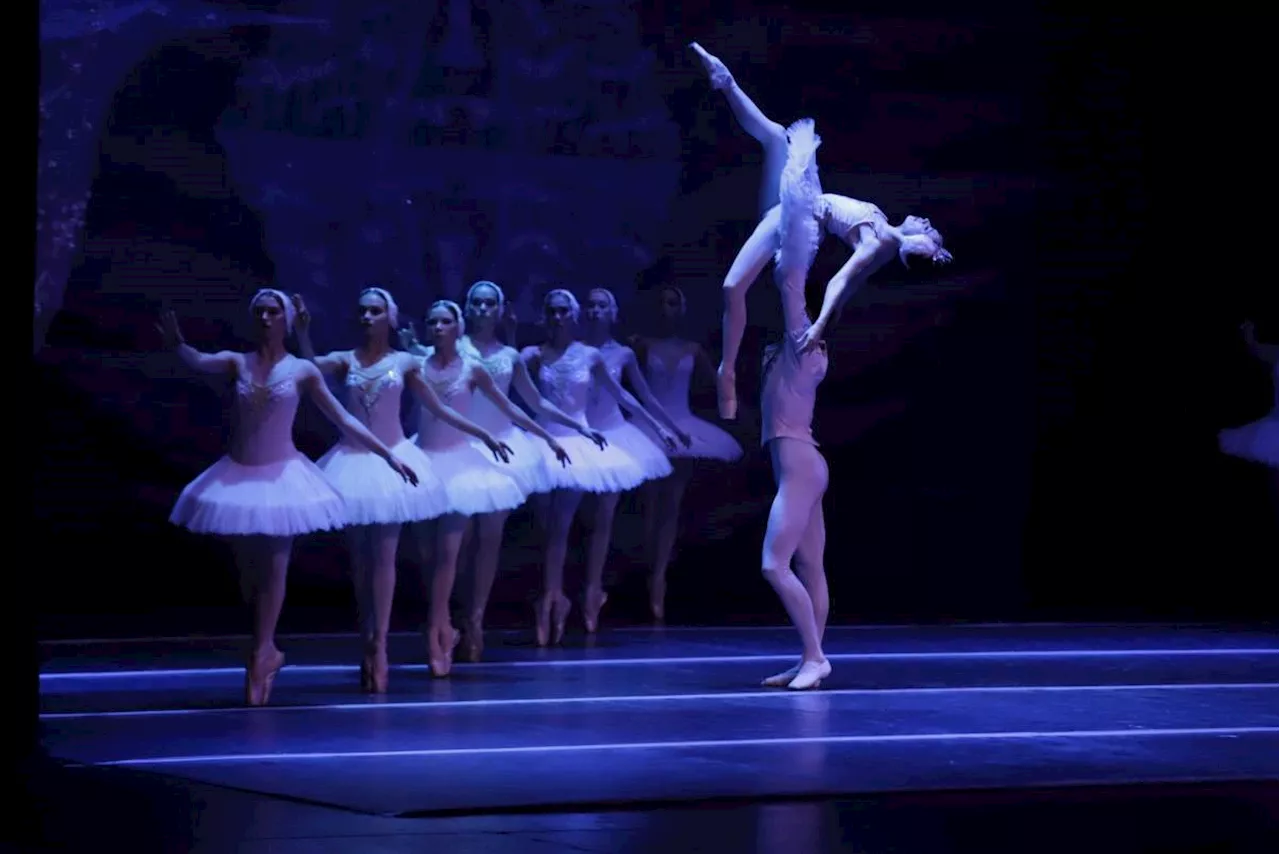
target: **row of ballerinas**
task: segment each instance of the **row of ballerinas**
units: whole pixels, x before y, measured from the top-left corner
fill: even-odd
[[[317,355],[309,338],[309,314],[302,298],[265,288],[249,302],[258,342],[251,352],[202,353],[185,342],[176,315],[165,311],[157,329],[187,365],[198,372],[224,374],[235,384],[235,426],[227,454],[183,489],[169,520],[198,533],[223,536],[233,545],[244,597],[253,614],[253,648],[246,666],[245,701],[265,705],[285,658],[275,642],[294,537],[322,530],[346,529],[362,640],[361,687],[369,693],[384,693],[388,682],[387,642],[396,580],[396,555],[403,525],[414,525],[431,589],[426,651],[432,675],[448,675],[459,643],[466,660],[479,661],[483,648],[483,621],[509,513],[532,499],[545,534],[543,584],[533,615],[538,645],[560,643],[572,606],[562,583],[571,524],[585,495],[595,499],[581,609],[586,630],[594,633],[607,598],[602,578],[620,494],[644,487],[650,563],[650,605],[656,619],[663,618],[666,571],[674,548],[680,502],[696,460],[738,460],[743,449],[727,432],[695,416],[689,409],[689,384],[695,371],[714,378],[710,361],[698,345],[671,334],[621,344],[610,335],[619,307],[608,289],[591,290],[583,306],[569,290],[552,290],[543,301],[546,342],[518,351],[497,338],[506,300],[499,285],[484,280],[469,288],[464,307],[445,299],[432,305],[425,318],[427,341],[399,351],[391,343],[400,323],[395,298],[384,288],[370,287],[359,294],[358,315],[364,339],[353,349]],[[305,394],[343,433],[338,443],[314,463],[297,449],[291,436],[299,401]],[[467,536],[474,536],[474,584],[464,631],[454,629],[448,605]],[[671,286],[660,293],[664,326],[672,333],[686,308],[683,293]],[[416,434],[407,437],[401,419],[402,398],[407,390],[420,406]],[[296,334],[301,359],[286,350],[289,335]],[[512,390],[534,414],[532,418],[510,399]],[[343,402],[330,391],[328,381],[341,384]]]

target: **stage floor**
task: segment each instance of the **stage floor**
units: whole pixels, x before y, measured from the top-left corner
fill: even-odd
[[[521,635],[491,635],[486,664],[457,666],[449,680],[434,680],[416,663],[393,667],[390,695],[371,700],[356,691],[358,642],[351,636],[282,637],[289,664],[277,680],[271,708],[240,708],[243,638],[57,642],[42,645],[42,739],[50,755],[77,763],[126,768],[376,815],[407,817],[538,809],[573,810],[718,799],[826,798],[887,792],[1276,780],[1278,744],[1278,653],[1275,633],[1199,626],[972,625],[944,627],[832,627],[826,644],[835,669],[820,691],[800,693],[758,688],[760,678],[794,663],[796,640],[789,628],[621,629],[604,632],[593,645],[538,651]],[[401,634],[392,641],[392,663],[422,661],[420,638]]]

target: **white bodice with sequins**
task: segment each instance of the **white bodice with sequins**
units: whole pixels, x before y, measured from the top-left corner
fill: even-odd
[[[597,383],[591,383],[587,404],[587,421],[594,429],[607,430],[626,422],[617,400],[607,389],[603,388]],[[627,348],[611,340],[598,348],[606,369],[613,380],[617,383],[621,383],[628,352]]]
[[[482,355],[469,338],[464,338],[459,343],[460,352],[479,363],[491,377],[500,393],[509,396],[515,364],[519,357],[518,351],[508,346],[504,346],[487,356]],[[485,396],[479,394],[474,401],[470,418],[481,427],[495,434],[513,426],[510,417]]]
[[[646,358],[647,382],[654,396],[669,415],[675,418],[692,414],[689,405],[689,394],[694,366],[694,356],[692,352],[683,352],[674,361],[659,354],[651,344]]]
[[[344,402],[349,411],[381,441],[389,447],[394,447],[405,440],[401,416],[401,405],[405,384],[404,374],[406,354],[399,352],[389,353],[373,365],[362,366],[353,350],[342,355],[347,364],[344,386]],[[365,447],[348,437],[343,437],[346,443]]]
[[[469,383],[469,372],[474,363],[468,356],[461,355],[443,369],[435,367],[430,356],[421,359],[421,370],[424,380],[429,383],[442,403],[451,408],[464,417],[470,417],[473,392]],[[424,450],[441,450],[463,446],[471,441],[471,437],[451,425],[441,422],[424,407],[420,407],[417,443]]]
[[[575,421],[582,422],[586,420],[588,401],[592,384],[592,349],[578,342],[573,342],[553,363],[539,358],[536,379],[542,394],[546,399]],[[539,414],[538,421],[552,435],[576,435],[576,431]],[[530,348],[525,352],[537,354],[539,348]]]
[[[235,384],[235,424],[228,455],[236,463],[253,466],[270,464],[296,456],[298,452],[293,440],[293,427],[300,396],[298,385],[300,360],[290,355],[275,366],[264,385],[252,380],[248,362],[253,356],[247,356]]]

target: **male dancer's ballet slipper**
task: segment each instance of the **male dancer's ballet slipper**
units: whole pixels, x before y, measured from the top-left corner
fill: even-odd
[[[796,676],[786,687],[791,690],[804,690],[815,689],[819,687],[823,679],[830,675],[832,669],[829,661],[825,659],[820,662],[806,662],[802,664]]]
[[[284,665],[285,655],[277,650],[273,655],[268,655],[262,658],[253,658],[245,670],[245,703],[250,706],[262,706],[268,704],[275,677]]]
[[[801,665],[797,664],[782,672],[766,678],[760,684],[765,687],[787,687],[796,677],[800,673]]]
[[[734,78],[725,65],[716,57],[710,54],[696,42],[691,42],[690,46],[698,56],[710,78],[711,86],[718,91],[729,88],[734,84]]]
[[[734,374],[725,370],[723,366],[717,370],[717,380],[716,385],[718,409],[721,419],[728,421],[736,420],[737,413],[736,380]]]

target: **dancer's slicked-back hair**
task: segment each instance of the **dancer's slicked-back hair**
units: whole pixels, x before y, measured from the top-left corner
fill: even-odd
[[[263,297],[270,297],[274,299],[280,304],[285,317],[287,332],[292,333],[296,314],[296,310],[291,299],[282,291],[271,288],[263,288],[256,292],[249,302],[249,310],[252,317],[253,308]]]
[[[380,286],[368,286],[360,293],[360,297],[370,294],[377,296],[384,301],[390,325],[394,328],[398,327],[398,306],[389,292]]]
[[[554,296],[561,296],[566,298],[570,305],[570,311],[572,319],[577,322],[581,314],[581,306],[575,295],[567,289],[558,288],[550,291],[545,295],[543,302],[544,315],[545,317],[545,310]]]
[[[465,319],[461,308],[456,302],[446,299],[438,299],[429,308],[427,313],[428,317],[432,311],[438,307],[444,307],[448,309],[453,316],[459,328],[459,336],[465,334],[466,328]]]

